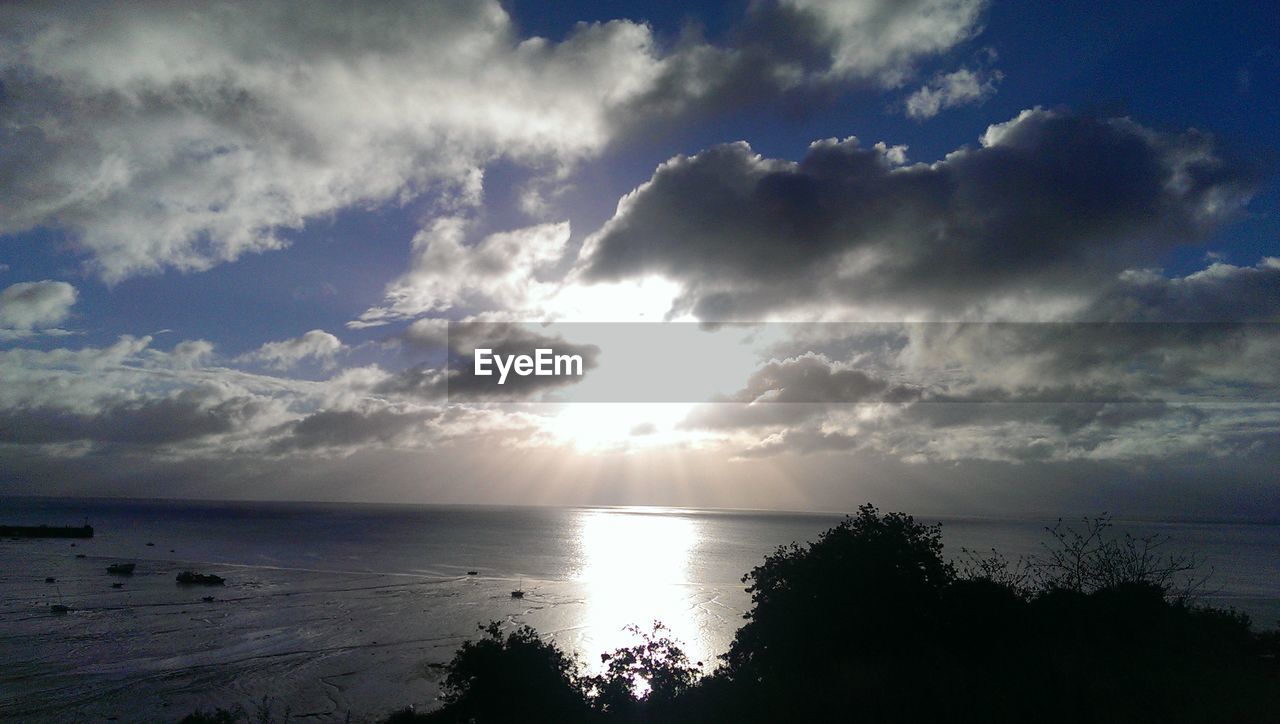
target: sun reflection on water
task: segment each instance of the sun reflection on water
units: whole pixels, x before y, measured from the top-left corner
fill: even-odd
[[[696,587],[688,582],[692,554],[701,537],[700,524],[689,517],[660,512],[642,512],[622,509],[589,511],[583,515],[580,532],[583,566],[576,577],[584,586],[586,607],[584,649],[596,653],[607,652],[636,643],[636,637],[625,629],[632,623],[647,631],[655,620],[664,623],[692,661],[706,661],[707,644],[696,616]],[[587,663],[593,667],[599,666],[599,658],[593,654]]]

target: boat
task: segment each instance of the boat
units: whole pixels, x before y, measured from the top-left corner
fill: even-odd
[[[510,593],[511,598],[516,599],[524,599],[525,593],[523,590],[523,582],[521,579],[520,587],[514,590]]]
[[[470,576],[474,576],[478,575],[478,571],[472,570],[466,571],[466,575]]]
[[[80,559],[86,558],[86,554],[76,554],[75,558]]]
[[[132,575],[136,567],[136,563],[119,563],[115,564],[112,564],[107,567],[107,573],[115,575]]]
[[[204,596],[203,598],[202,596],[202,601],[207,603],[215,601],[215,597],[211,596]]]
[[[112,589],[119,589],[123,588],[123,583],[120,582],[116,582],[111,584]]]
[[[45,583],[54,583],[56,582],[56,578],[54,577],[46,577],[45,579]]]
[[[82,526],[50,526],[46,525],[32,526],[24,526],[4,525],[0,526],[0,537],[13,538],[92,538],[94,532],[92,527],[86,524]]]
[[[65,614],[70,612],[71,608],[64,603],[60,589],[57,589],[59,599],[58,603],[50,605],[50,611],[54,614]]]
[[[225,579],[219,576],[212,574],[202,574],[187,570],[182,572],[177,575],[176,580],[178,584],[191,585],[224,585]]]

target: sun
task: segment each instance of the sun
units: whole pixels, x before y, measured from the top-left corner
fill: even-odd
[[[565,405],[555,414],[546,418],[543,428],[557,441],[572,445],[581,452],[655,447],[689,439],[691,432],[680,429],[679,425],[694,407],[694,403],[571,403]]]

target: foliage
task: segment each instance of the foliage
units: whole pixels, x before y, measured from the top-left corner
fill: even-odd
[[[1105,514],[1098,518],[1083,518],[1083,529],[1064,526],[1061,520],[1048,530],[1054,542],[1044,544],[1045,554],[1031,558],[1030,565],[1041,590],[1057,588],[1087,593],[1128,584],[1152,584],[1174,598],[1185,599],[1192,598],[1207,580],[1207,573],[1198,577],[1194,574],[1202,565],[1193,555],[1181,553],[1165,553],[1163,549],[1170,542],[1167,536],[1151,535],[1136,537],[1126,533],[1118,537],[1113,534],[1111,517]]]
[[[988,554],[980,555],[975,551],[962,547],[960,560],[957,565],[957,575],[962,580],[987,581],[1014,591],[1025,598],[1032,595],[1036,586],[1037,575],[1030,561],[1021,557],[1014,563],[994,548]]]
[[[671,706],[697,682],[702,662],[691,663],[677,642],[668,636],[669,629],[660,622],[655,621],[649,633],[633,625],[627,629],[640,639],[638,643],[601,656],[604,672],[586,680],[585,684],[593,707],[602,714],[611,715],[627,713],[634,715],[640,710],[660,710]]]
[[[870,652],[892,650],[924,633],[921,625],[933,620],[942,591],[955,573],[943,559],[940,527],[917,524],[911,516],[895,513],[880,516],[875,506],[863,505],[857,513],[821,535],[817,541],[805,547],[794,544],[779,548],[743,578],[755,604],[724,659],[730,671],[763,675],[773,670],[797,670],[851,651]]]
[[[544,641],[528,626],[520,627],[503,636],[501,622],[493,621],[479,629],[485,634],[479,641],[465,641],[448,665],[441,698],[444,704],[439,721],[505,722],[510,721],[543,722],[575,721],[586,718],[587,704],[579,678],[577,662],[553,643]]]

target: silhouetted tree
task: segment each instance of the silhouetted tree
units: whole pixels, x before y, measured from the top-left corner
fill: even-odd
[[[1163,540],[1111,535],[1108,518],[1087,520],[1083,532],[1057,525],[1044,555],[1011,564],[996,552],[985,558],[970,553],[957,572],[943,557],[939,526],[920,525],[908,516],[866,506],[810,544],[780,547],[744,577],[754,604],[716,672],[703,677],[659,624],[634,645],[603,656],[604,673],[582,678],[572,660],[525,628],[504,638],[496,622],[485,628],[487,638],[465,644],[449,666],[444,709],[425,716],[403,713],[389,721],[777,722],[781,721],[1131,723],[1275,722],[1280,706],[1279,634],[1254,635],[1242,614],[1191,604],[1176,583],[1195,568],[1190,557],[1160,552]]]
[[[1191,598],[1207,580],[1208,573],[1195,574],[1202,564],[1192,554],[1164,551],[1170,540],[1167,536],[1151,535],[1136,537],[1128,533],[1116,535],[1109,515],[1104,514],[1096,518],[1084,517],[1082,528],[1065,526],[1061,520],[1048,530],[1053,541],[1043,544],[1044,554],[1032,557],[1028,562],[1033,576],[1042,590],[1058,588],[1086,593],[1127,584],[1151,584],[1170,596],[1181,599]]]
[[[730,670],[760,676],[794,672],[851,652],[870,653],[899,647],[921,634],[921,624],[933,620],[942,591],[954,575],[951,566],[943,560],[940,527],[918,524],[909,516],[895,512],[882,516],[874,506],[864,504],[857,513],[821,535],[814,544],[782,546],[744,577],[754,604],[725,658]]]
[[[613,719],[663,719],[662,713],[668,711],[679,698],[690,690],[699,677],[701,662],[692,663],[677,642],[668,636],[669,630],[660,622],[655,621],[650,632],[645,632],[635,625],[627,629],[639,639],[638,643],[601,656],[604,672],[585,681],[592,706],[599,713]]]
[[[589,712],[580,681],[576,661],[553,643],[542,640],[532,628],[524,626],[504,635],[500,622],[494,621],[479,628],[486,635],[477,641],[465,641],[447,666],[448,673],[442,687],[443,708],[428,715],[417,717],[400,715],[402,721],[465,722],[569,722],[585,720]]]

